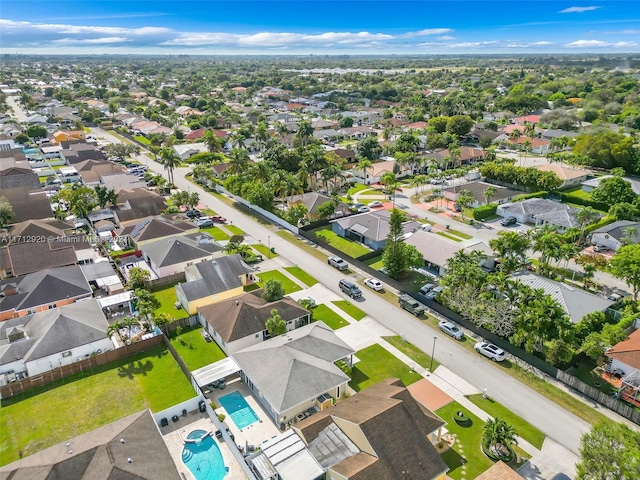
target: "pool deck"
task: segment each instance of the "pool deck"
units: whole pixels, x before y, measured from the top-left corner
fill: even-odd
[[[226,388],[222,391],[217,389],[207,395],[211,402],[216,404],[215,412],[218,414],[222,413],[226,417],[223,423],[234,435],[236,444],[244,448],[247,444],[257,446],[264,441],[269,439],[281,433],[259,403],[254,398],[249,388],[238,378],[226,384]],[[256,414],[260,420],[243,429],[239,429],[223,407],[220,406],[219,398],[234,392],[239,391],[246,401]]]
[[[223,441],[216,439],[214,434],[217,429],[210,418],[204,413],[202,413],[190,423],[179,424],[179,426],[166,434],[163,430],[165,443],[178,470],[182,477],[188,480],[197,480],[187,467],[182,461],[182,452],[184,444],[183,440],[188,434],[194,430],[201,430],[210,431],[214,440],[220,449],[226,466],[230,469],[224,480],[246,480],[246,476],[234,457],[228,445]]]

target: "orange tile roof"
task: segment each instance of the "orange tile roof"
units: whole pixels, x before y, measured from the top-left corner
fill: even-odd
[[[620,342],[607,351],[606,355],[628,365],[633,368],[640,370],[640,328],[631,334],[627,339]]]

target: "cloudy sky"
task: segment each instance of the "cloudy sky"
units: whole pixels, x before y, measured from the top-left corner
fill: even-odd
[[[5,53],[51,53],[246,54],[396,54],[524,53],[640,52],[640,2],[636,0],[614,1],[496,0],[492,1],[426,0],[402,1],[380,0],[359,1],[305,0],[276,1],[206,0],[128,0],[55,0],[43,1],[21,0],[3,0],[0,12],[0,52]]]

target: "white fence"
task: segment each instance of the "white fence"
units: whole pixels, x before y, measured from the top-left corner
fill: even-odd
[[[199,402],[205,400],[203,395],[201,394],[197,396],[168,408],[160,412],[153,414],[155,420],[159,427],[162,418],[169,420],[175,415],[181,416],[184,409],[188,412],[198,410],[199,408]]]

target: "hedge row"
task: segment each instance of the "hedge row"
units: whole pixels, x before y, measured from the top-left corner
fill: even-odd
[[[614,222],[616,219],[616,217],[612,215],[607,215],[603,217],[602,217],[599,221],[590,225],[585,228],[584,233],[587,234],[597,229]]]
[[[591,207],[597,210],[605,211],[605,212],[609,210],[609,206],[604,203],[599,202],[584,198],[568,193],[557,192],[560,196],[563,202],[573,203],[574,204]]]
[[[473,210],[473,216],[475,220],[482,221],[495,215],[497,208],[498,204],[489,204],[487,205],[482,205]]]
[[[533,198],[544,198],[548,195],[548,191],[539,191],[532,193],[519,195],[513,198],[512,202],[520,201]]]

